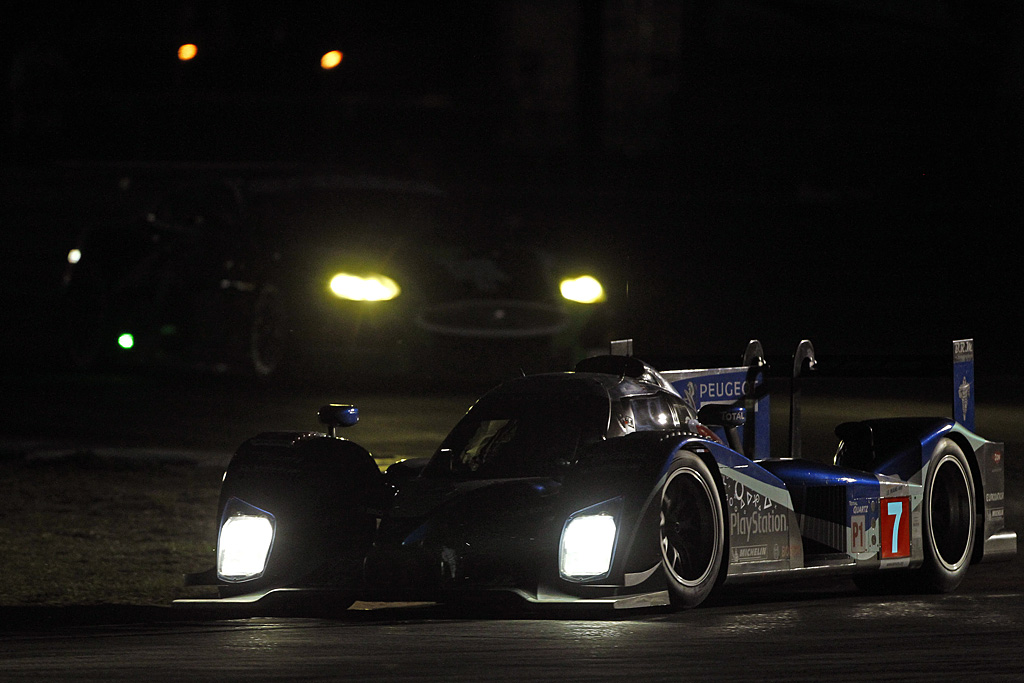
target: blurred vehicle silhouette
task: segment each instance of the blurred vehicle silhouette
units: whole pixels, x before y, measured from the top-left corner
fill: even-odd
[[[87,227],[69,252],[60,308],[62,335],[67,357],[76,368],[91,368],[110,363],[186,362],[269,377],[288,367],[332,367],[344,372],[405,372],[426,369],[472,373],[495,368],[537,370],[564,367],[608,341],[608,302],[600,273],[546,249],[535,236],[521,234],[501,216],[470,218],[439,188],[429,184],[363,176],[308,175],[284,177],[258,176],[188,184],[169,193],[153,210],[127,221]]]

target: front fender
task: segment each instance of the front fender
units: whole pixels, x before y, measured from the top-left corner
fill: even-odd
[[[368,451],[353,442],[320,434],[299,432],[264,433],[242,443],[229,464],[221,490],[218,516],[233,498],[273,515],[277,523],[273,549],[263,576],[256,579],[229,584],[222,592],[236,594],[260,589],[293,586],[333,586],[357,581],[361,562],[373,541],[377,515],[386,495],[383,477]]]

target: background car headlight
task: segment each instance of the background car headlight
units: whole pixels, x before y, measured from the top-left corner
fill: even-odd
[[[254,579],[262,575],[266,568],[276,531],[276,521],[273,515],[235,498],[231,498],[226,505],[218,538],[217,551],[217,572],[220,579],[227,581],[240,581]]]
[[[617,535],[617,525],[616,512],[620,498],[574,513],[566,522],[561,536],[559,552],[559,571],[562,578],[575,581],[602,578],[609,574]]]
[[[589,304],[601,302],[606,299],[604,289],[597,279],[589,275],[582,276],[563,280],[560,285],[560,292],[565,299],[579,303]]]
[[[361,276],[348,273],[338,273],[330,279],[329,287],[333,294],[340,298],[357,301],[382,301],[394,299],[400,294],[400,288],[394,280],[384,275],[372,274]]]

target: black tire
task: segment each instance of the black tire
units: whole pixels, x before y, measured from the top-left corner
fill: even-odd
[[[690,453],[682,453],[676,459],[667,475],[661,493],[659,523],[659,542],[663,569],[673,605],[685,608],[695,607],[707,599],[718,582],[725,550],[725,530],[723,509],[717,485],[707,465],[698,457]]]
[[[965,575],[973,553],[977,531],[975,487],[969,463],[960,447],[950,439],[943,439],[938,443],[929,464],[924,491],[923,512],[924,564],[921,570],[924,588],[937,592],[952,592],[959,584]]]
[[[279,291],[274,285],[265,285],[260,291],[254,303],[248,342],[248,357],[252,371],[258,378],[266,378],[277,372],[285,358],[287,337],[287,326],[285,306]]]

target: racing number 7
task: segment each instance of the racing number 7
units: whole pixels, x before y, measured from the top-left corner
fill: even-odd
[[[909,530],[909,512],[910,502],[908,497],[881,499],[881,528],[882,534],[881,555],[882,559],[909,557],[910,553]]]
[[[896,516],[893,523],[896,531],[892,536],[891,549],[891,554],[895,555],[899,552],[898,543],[899,538],[898,533],[902,516],[903,508],[901,501],[887,501],[887,514]]]

